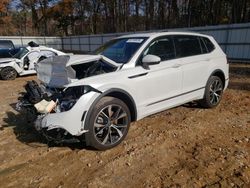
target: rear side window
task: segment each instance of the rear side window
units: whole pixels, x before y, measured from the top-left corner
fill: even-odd
[[[199,37],[199,41],[201,46],[202,52],[203,54],[208,53],[207,47],[206,46],[204,42],[201,37]]]
[[[187,36],[182,35],[178,36],[174,36],[174,41],[176,50],[176,54],[177,58],[190,56],[202,54],[200,43],[198,37],[194,36]]]
[[[14,48],[13,43],[11,41],[5,40],[1,40],[0,43],[0,49],[10,49]]]
[[[207,38],[206,37],[202,37],[202,41],[203,40],[208,51],[208,53],[212,52],[215,48],[214,44]]]

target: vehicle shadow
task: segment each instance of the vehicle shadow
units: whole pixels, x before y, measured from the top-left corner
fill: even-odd
[[[183,107],[190,108],[200,109],[204,109],[204,107],[202,107],[197,101],[193,101],[182,105]]]
[[[38,134],[32,125],[32,123],[27,122],[26,117],[26,115],[24,114],[17,113],[17,114],[11,111],[7,111],[9,112],[6,112],[7,118],[6,116],[3,120],[4,123],[3,128],[10,127],[13,129],[14,134],[15,134],[17,139],[22,142],[28,144],[28,143],[39,142],[44,142],[43,138]]]
[[[86,145],[84,141],[77,142],[75,143],[55,143],[51,141],[49,141],[41,134],[36,130],[35,131],[34,123],[29,121],[29,117],[28,116],[25,112],[21,113],[19,112],[15,113],[12,111],[8,111],[5,118],[3,118],[4,125],[2,125],[2,129],[8,127],[13,129],[13,132],[19,141],[32,147],[68,147],[73,150],[81,149],[94,150],[94,149],[87,146]],[[14,108],[15,104],[10,104],[11,107]]]

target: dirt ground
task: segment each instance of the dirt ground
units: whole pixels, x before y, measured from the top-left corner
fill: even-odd
[[[250,65],[244,65],[232,64],[230,68],[230,87],[224,94],[221,104],[216,109],[202,109],[193,104],[185,105],[148,117],[132,124],[127,137],[124,142],[114,149],[102,152],[89,149],[80,144],[56,146],[48,146],[32,127],[25,122],[24,117],[20,116],[13,108],[14,104],[17,100],[19,92],[23,91],[23,86],[27,80],[35,79],[35,76],[24,77],[11,81],[0,81],[0,187],[123,187],[241,187],[250,188]]]

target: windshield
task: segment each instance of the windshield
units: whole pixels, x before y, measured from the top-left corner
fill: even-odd
[[[112,40],[109,42],[105,44],[96,50],[95,51],[94,53],[103,55],[117,63],[123,64],[127,63],[139,48],[145,41],[148,38],[144,37],[139,37],[135,38],[121,38]]]
[[[28,53],[29,51],[27,48],[23,47],[24,48],[20,48],[20,50],[12,57],[19,59],[20,59]]]

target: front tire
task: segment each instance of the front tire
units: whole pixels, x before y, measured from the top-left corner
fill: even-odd
[[[205,91],[204,97],[200,102],[201,105],[206,108],[212,108],[217,106],[220,102],[222,97],[223,91],[223,83],[221,79],[217,76],[211,76],[208,81],[206,86]]]
[[[13,80],[17,77],[17,73],[15,69],[11,67],[3,67],[5,68],[1,69],[0,75],[3,80]]]
[[[126,104],[122,101],[116,98],[112,97],[104,97],[100,99],[100,100],[93,109],[90,116],[89,122],[87,122],[87,129],[89,130],[86,134],[86,142],[91,146],[99,150],[106,150],[112,148],[116,146],[122,142],[126,136],[128,132],[131,120],[130,112]]]

